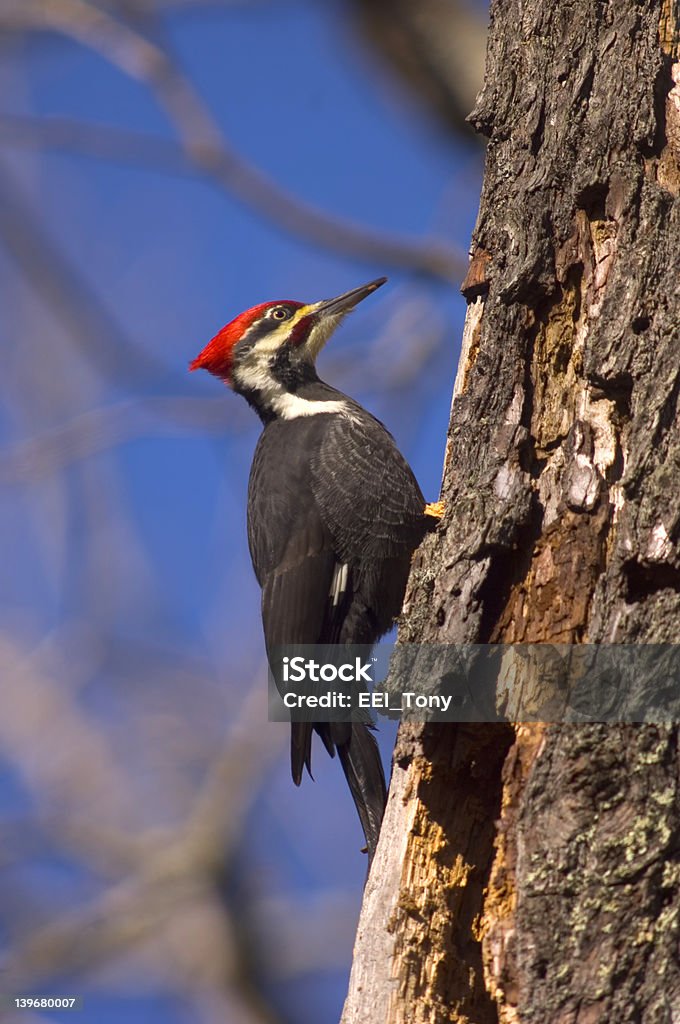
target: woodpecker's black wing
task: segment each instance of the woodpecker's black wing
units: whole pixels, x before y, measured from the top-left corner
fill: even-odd
[[[392,627],[395,617],[400,613],[412,555],[427,530],[424,498],[411,469],[384,426],[357,404],[348,401],[350,415],[330,417],[312,460],[312,490],[323,524],[330,534],[337,564],[345,568],[341,580],[347,580],[339,638],[340,643],[372,644]],[[377,746],[366,726],[354,724],[349,742],[338,745],[339,755],[360,816],[371,857],[377,843],[386,800],[383,774],[376,770]]]
[[[266,645],[270,661],[275,650],[283,646],[329,644],[338,643],[346,600],[334,604],[331,597],[336,561],[329,538],[311,498],[295,508],[295,521],[279,562],[262,580],[262,616]],[[311,773],[311,741],[314,724],[311,720],[291,722],[291,770],[295,784],[300,785],[304,766]],[[351,727],[346,723],[320,723],[316,726],[331,756],[335,751],[335,745],[347,742]]]
[[[349,566],[353,589],[352,599],[342,626],[340,642],[373,643],[391,628],[401,610],[412,554],[427,531],[424,498],[412,471],[385,426],[355,403],[349,401],[351,416],[331,416],[312,461],[312,490],[324,526],[329,532],[337,560]]]
[[[424,532],[424,500],[411,471],[384,426],[347,398],[348,414],[320,413],[291,420],[275,419],[266,425],[255,453],[249,488],[248,527],[250,548],[255,571],[262,588],[262,612],[267,651],[284,644],[371,644],[390,628],[400,610],[411,557]],[[311,728],[316,728],[331,755],[336,746],[362,823],[371,856],[375,849],[386,798],[384,775],[376,743],[365,723],[305,723],[293,723],[291,755],[293,778],[299,784],[304,766],[310,767]]]
[[[262,617],[268,655],[277,647],[298,644],[310,645],[338,643],[347,608],[350,581],[338,565],[330,533],[324,524],[311,491],[310,456],[319,444],[328,417],[324,415],[291,421],[276,420],[267,425],[257,446],[250,475],[248,506],[248,531],[250,551],[256,575],[262,588]],[[293,722],[292,727],[291,764],[293,779],[299,786],[304,766],[311,770],[311,739],[313,723]],[[350,726],[336,723],[333,737],[329,727],[319,724],[318,729],[329,752],[334,755],[335,742],[346,742]],[[340,582],[347,584],[341,593],[337,587]]]
[[[337,558],[332,537],[313,494],[310,461],[326,430],[330,416],[318,415],[289,421],[275,420],[267,425],[258,442],[251,469],[248,497],[248,540],[255,573],[262,589],[262,610],[265,639],[268,650],[278,645],[337,643],[346,612],[346,593],[338,591]]]

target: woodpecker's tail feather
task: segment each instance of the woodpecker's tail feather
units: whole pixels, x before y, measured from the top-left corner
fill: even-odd
[[[303,722],[293,722],[291,726],[291,768],[293,780],[298,787],[301,783],[303,771],[306,766],[311,778],[311,747],[313,727],[311,722],[301,721]]]
[[[385,777],[377,743],[367,725],[354,722],[351,726],[350,737],[343,742],[337,743],[338,754],[359,816],[366,841],[370,866],[376,849],[387,797]]]
[[[363,723],[325,723],[293,722],[291,737],[291,764],[293,780],[299,786],[305,766],[311,777],[311,745],[313,728],[319,733],[329,754],[333,757],[336,749],[358,813],[366,841],[370,867],[376,848],[386,802],[386,783],[378,746],[369,726]]]

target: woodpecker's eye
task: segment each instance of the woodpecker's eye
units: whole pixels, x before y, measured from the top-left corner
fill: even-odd
[[[276,306],[269,311],[268,316],[273,319],[281,321],[289,319],[292,314],[290,309],[284,306]]]

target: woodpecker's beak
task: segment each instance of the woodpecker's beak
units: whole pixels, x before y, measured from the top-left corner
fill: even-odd
[[[387,278],[383,277],[330,299],[323,300],[299,312],[305,317],[309,317],[313,325],[306,339],[304,347],[306,354],[315,360],[321,350],[343,318],[348,313],[361,301],[386,282]]]
[[[357,304],[381,286],[387,281],[387,277],[382,277],[369,283],[349,291],[339,296],[316,303],[314,307],[314,313],[322,318],[341,316],[353,309]]]
[[[345,315],[349,312],[361,301],[386,282],[387,278],[383,277],[330,299],[324,300],[302,308],[298,313],[301,321],[306,321],[310,325],[302,346],[306,356],[315,359]]]

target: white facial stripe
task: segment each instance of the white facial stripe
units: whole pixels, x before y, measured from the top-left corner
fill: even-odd
[[[319,304],[302,306],[291,319],[284,321],[275,330],[270,332],[253,346],[253,351],[270,355],[278,350],[286,341],[297,323],[313,312]],[[306,343],[297,349],[300,357],[314,361],[332,334],[346,315],[342,313],[334,316],[327,316],[313,326]],[[242,340],[247,340],[249,333],[258,327],[258,320],[244,335]]]
[[[250,352],[247,358],[239,365],[236,372],[239,385],[245,389],[257,392],[265,405],[269,406],[275,414],[284,419],[290,419],[324,413],[346,413],[348,409],[347,403],[343,400],[322,401],[305,399],[298,395],[287,391],[283,385],[271,376],[268,354],[262,352],[258,347]]]
[[[287,321],[275,330],[269,333],[253,345],[252,352],[270,355],[276,352],[286,341],[290,333],[291,327],[291,322]],[[247,334],[243,337],[247,340]]]
[[[300,308],[290,319],[282,321],[279,326],[254,344],[252,351],[270,355],[278,350],[287,340],[296,324],[313,310],[313,306],[306,305]],[[250,333],[256,331],[261,322],[261,318],[253,324],[243,336],[242,341],[246,341]],[[307,355],[306,346],[301,346],[301,354]]]
[[[257,392],[264,404],[269,406],[276,415],[287,420],[310,415],[340,413],[349,415],[349,407],[344,400],[323,401],[305,399],[289,391],[272,376],[271,359],[287,341],[296,324],[315,310],[317,305],[307,305],[300,308],[294,315],[243,352],[234,370],[234,378],[242,388]],[[313,362],[321,349],[343,317],[339,315],[327,317],[313,326],[306,343],[295,349],[295,357],[302,362]],[[242,340],[246,341],[249,333],[257,328],[259,321],[245,333]]]

